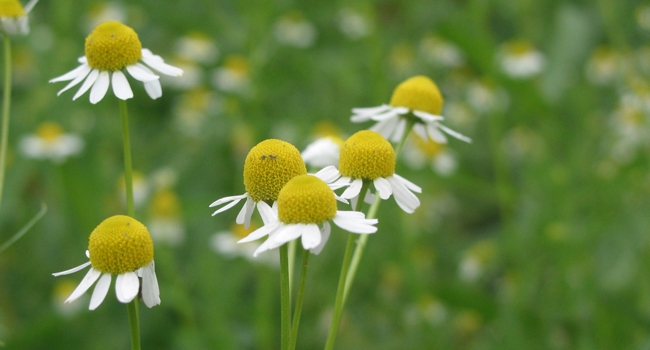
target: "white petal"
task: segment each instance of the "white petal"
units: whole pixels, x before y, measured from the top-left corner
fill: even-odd
[[[266,203],[262,201],[260,201],[257,205],[258,210],[261,216],[264,223],[265,224],[274,222],[278,221],[277,208],[273,208],[271,207]],[[274,204],[276,203],[278,202],[274,202]]]
[[[391,142],[398,143],[401,139],[405,131],[406,125],[406,119],[404,118],[399,118],[399,119],[390,139]]]
[[[247,192],[242,195],[230,196],[221,198],[212,203],[211,203],[209,207],[213,207],[227,202],[236,201],[237,204],[240,200],[248,197],[248,196]]]
[[[77,287],[65,302],[67,303],[71,302],[75,300],[85,293],[97,280],[101,276],[101,272],[91,267],[91,268],[85,276]]]
[[[400,118],[396,116],[395,118],[383,120],[374,125],[369,129],[378,133],[382,135],[385,139],[390,139],[398,125]]]
[[[426,123],[431,123],[429,122],[444,120],[444,117],[437,115],[431,114],[423,111],[413,110],[413,114],[419,118]]]
[[[142,82],[146,82],[159,79],[159,76],[155,75],[153,72],[143,65],[139,63],[135,63],[137,64],[131,65],[126,67],[127,72],[134,78]]]
[[[398,118],[398,114],[393,110],[388,110],[388,111],[378,114],[370,116],[372,120],[377,121],[382,121],[390,119]]]
[[[133,97],[133,93],[131,88],[126,77],[122,71],[114,71],[112,77],[112,85],[113,91],[116,97],[122,100],[129,99]]]
[[[73,70],[61,76],[49,80],[49,83],[51,83],[63,81],[67,81],[71,80],[76,79],[81,75],[85,76],[86,75],[91,71],[90,67],[86,64],[82,64]]]
[[[87,262],[71,269],[60,272],[55,273],[51,274],[54,276],[58,276],[71,274],[75,272],[79,271],[83,269],[91,264],[90,261]]]
[[[470,143],[472,142],[471,138],[470,138],[459,133],[441,124],[438,124],[438,127],[451,136],[455,138],[465,142]]]
[[[374,233],[378,230],[374,225],[379,221],[376,219],[365,219],[365,215],[363,213],[351,211],[337,211],[337,213],[333,219],[334,223],[341,228],[350,232],[357,233]]]
[[[238,243],[245,243],[249,242],[254,241],[263,237],[270,234],[279,228],[283,224],[277,220],[276,222],[270,223],[263,226],[254,231],[247,236],[237,242]]]
[[[413,213],[417,207],[419,207],[420,203],[419,199],[411,192],[409,190],[405,184],[398,179],[394,177],[390,177],[386,179],[390,182],[393,189],[393,195],[397,203],[405,212],[409,213]]]
[[[90,94],[90,103],[94,104],[98,103],[105,95],[109,88],[110,82],[109,72],[105,71],[101,71],[96,81],[93,85]]]
[[[246,192],[247,199],[244,205],[240,211],[236,219],[236,223],[240,224],[244,224],[245,228],[248,228],[250,225],[252,215],[255,209],[256,203],[249,197]]]
[[[127,272],[117,276],[116,281],[115,289],[117,298],[120,302],[124,303],[128,303],[132,301],[138,294],[140,285],[138,277],[135,272]]]
[[[94,310],[102,303],[106,296],[110,287],[111,281],[111,274],[107,273],[104,273],[96,284],[90,301],[89,310]]]
[[[149,50],[143,49],[142,51],[143,55],[142,56],[142,60],[148,65],[157,71],[163,74],[170,76],[183,76],[183,70],[179,68],[166,64],[161,57],[156,55],[152,55]]]
[[[142,298],[146,306],[150,308],[157,305],[161,303],[158,283],[155,271],[155,265],[153,260],[150,264],[142,268]]]
[[[413,126],[413,130],[421,139],[425,140],[429,139],[429,135],[428,137],[427,132],[426,124],[418,123],[417,123]]]
[[[385,200],[389,198],[391,196],[392,192],[391,186],[389,182],[385,179],[380,177],[374,180],[374,185],[378,192],[381,199]]]
[[[24,6],[24,10],[25,14],[29,14],[38,1],[39,0],[31,0],[29,3]]]
[[[83,68],[79,74],[69,83],[61,90],[57,93],[57,97],[58,96],[64,92],[80,83],[88,74],[91,70],[90,66],[84,65],[79,68]]]
[[[272,235],[269,237],[270,242],[269,249],[273,249],[278,247],[288,242],[296,239],[300,237],[303,233],[305,229],[308,224],[297,223],[299,224],[285,224]]]
[[[357,179],[353,180],[350,186],[345,190],[341,196],[343,198],[349,199],[357,197],[359,194],[363,184],[363,181],[360,179]]]
[[[442,144],[446,144],[447,140],[446,136],[442,133],[438,127],[440,125],[436,122],[432,123],[427,124],[426,129],[429,137],[433,140],[437,142]]]
[[[421,193],[422,193],[422,191],[421,187],[420,187],[401,176],[395,173],[393,176],[394,177],[401,181],[401,182],[405,184],[408,189],[414,192]]]
[[[373,115],[385,112],[386,111],[391,109],[391,106],[385,104],[380,106],[375,107],[357,108],[353,108],[352,111],[354,114],[361,115]]]
[[[154,81],[149,81],[144,83],[144,86],[146,91],[150,97],[151,98],[155,100],[156,99],[162,96],[162,89],[159,80],[152,80]]]
[[[316,173],[314,175],[328,184],[335,181],[336,180],[341,176],[338,170],[335,166],[331,165],[322,169]]]
[[[319,228],[316,224],[306,224],[303,230],[302,235],[302,244],[304,249],[313,249],[319,246],[321,242],[321,232]]]
[[[75,95],[74,94],[73,100],[75,100],[80,96],[84,94],[95,82],[97,79],[99,75],[99,71],[95,69],[93,69],[87,77],[81,87]]]
[[[350,121],[354,123],[359,123],[364,122],[370,120],[371,115],[353,115],[350,117]]]
[[[331,228],[330,224],[327,221],[323,223],[323,227],[320,230],[321,237],[321,241],[319,245],[316,247],[311,249],[310,252],[317,255],[321,252],[328,240],[331,232]]]

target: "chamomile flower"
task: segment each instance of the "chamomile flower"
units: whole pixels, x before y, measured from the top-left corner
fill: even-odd
[[[352,199],[358,197],[364,181],[372,181],[381,199],[387,199],[393,194],[398,205],[407,213],[412,213],[420,205],[420,201],[412,192],[421,193],[421,188],[395,173],[395,167],[396,163],[394,150],[391,144],[382,136],[376,132],[368,130],[363,130],[356,133],[346,140],[341,150],[339,165],[339,171],[342,176],[338,183],[348,182],[350,186],[340,196],[345,199]]]
[[[343,140],[334,136],[326,136],[320,138],[309,144],[301,154],[302,157],[305,163],[311,167],[318,168],[323,168],[329,166],[336,166],[339,161],[339,156],[341,147],[343,144]]]
[[[404,159],[406,164],[416,169],[420,169],[427,164],[437,173],[442,176],[448,176],[454,173],[457,167],[457,162],[452,152],[443,144],[438,143],[430,139],[425,140],[416,135],[408,144],[404,149]]]
[[[444,119],[441,115],[443,103],[443,98],[436,84],[426,76],[415,76],[399,84],[394,91],[389,105],[366,108],[356,108],[352,110],[354,114],[351,118],[351,122],[363,122],[371,120],[378,122],[370,130],[376,131],[386,138],[397,143],[404,134],[408,119],[415,120],[413,130],[421,137],[425,139],[429,137],[439,143],[446,143],[447,139],[444,133],[466,142],[471,142],[471,139],[452,130],[440,123]]]
[[[86,253],[90,261],[69,270],[52,274],[56,276],[67,275],[81,270],[91,265],[90,270],[65,302],[69,303],[77,299],[85,293],[91,286],[97,282],[90,300],[89,310],[94,310],[102,303],[108,293],[113,275],[116,275],[115,291],[118,300],[123,303],[128,303],[138,296],[141,287],[142,298],[146,306],[150,308],[160,304],[159,289],[155,272],[153,256],[154,252],[153,242],[146,227],[136,220],[128,216],[116,215],[105,220],[94,229],[90,236],[88,249]]]
[[[166,64],[163,59],[142,46],[137,34],[133,29],[117,21],[107,21],[98,25],[85,40],[85,56],[78,59],[80,66],[73,70],[59,77],[50,80],[50,83],[72,80],[68,85],[58,92],[57,96],[84,81],[81,87],[72,99],[75,100],[90,89],[90,102],[95,104],[102,100],[111,84],[114,93],[117,98],[125,100],[133,97],[133,92],[123,71],[126,70],[133,78],[144,83],[145,90],[152,99],[156,99],[162,96],[162,89],[157,75],[147,66],[163,74],[171,76],[181,76],[184,72],[176,67]]]
[[[71,156],[79,154],[84,149],[84,141],[80,136],[70,133],[65,133],[59,124],[52,122],[43,122],[37,128],[34,134],[29,134],[20,139],[19,148],[27,157],[37,159],[49,159],[56,163],[61,163]]]
[[[185,227],[182,220],[181,205],[178,197],[175,192],[168,188],[162,188],[156,192],[153,196],[150,210],[151,214],[148,223],[149,230],[154,241],[168,244],[172,246],[177,246],[185,239]]]
[[[313,45],[317,35],[314,25],[310,22],[298,11],[294,11],[281,17],[274,25],[273,32],[279,43],[300,48],[307,48]]]
[[[353,211],[341,211],[337,210],[336,196],[328,184],[314,175],[305,174],[294,177],[283,187],[278,196],[277,204],[272,208],[263,201],[257,205],[265,225],[255,231],[237,243],[251,242],[267,236],[267,240],[254,252],[254,256],[268,250],[274,249],[290,241],[300,238],[303,248],[317,255],[321,252],[330,235],[331,227],[329,221],[333,221],[339,227],[352,233],[367,234],[376,232],[377,219],[366,219],[364,213]]]
[[[512,41],[503,44],[497,54],[502,71],[511,78],[516,79],[526,79],[541,73],[545,66],[545,56],[539,51],[528,41]]]
[[[250,64],[248,59],[242,55],[231,55],[226,58],[222,66],[213,71],[212,76],[212,82],[213,86],[220,90],[225,92],[236,93],[245,95],[249,93],[251,88],[250,73]]]
[[[32,0],[24,7],[16,0],[0,0],[0,24],[2,29],[6,34],[13,35],[25,35],[29,33],[28,15],[39,0]]]

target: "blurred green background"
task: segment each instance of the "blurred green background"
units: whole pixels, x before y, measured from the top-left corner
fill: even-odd
[[[50,274],[82,264],[89,234],[104,218],[125,212],[119,180],[123,171],[121,127],[117,100],[110,91],[96,106],[88,103],[88,93],[72,102],[76,88],[56,96],[65,83],[47,84],[48,80],[72,70],[84,52],[84,39],[101,19],[118,19],[136,30],[144,47],[185,70],[184,79],[162,78],[163,98],[153,101],[139,84],[129,77],[135,97],[128,101],[134,167],[141,175],[136,217],[152,230],[162,304],[152,309],[140,307],[143,349],[279,349],[279,271],[273,262],[218,252],[214,234],[232,230],[238,207],[213,217],[208,205],[218,198],[245,193],[241,175],[246,152],[258,142],[271,137],[289,141],[301,150],[323,130],[334,130],[343,138],[372,125],[350,123],[351,108],[387,104],[395,85],[414,75],[427,75],[437,82],[445,98],[445,125],[473,138],[472,145],[453,139],[444,147],[428,147],[423,154],[407,156],[408,144],[396,172],[423,187],[422,205],[412,216],[401,212],[392,198],[379,208],[379,232],[371,237],[347,304],[336,348],[343,349],[650,349],[650,174],[649,170],[650,130],[650,3],[640,1],[488,0],[330,1],[174,1],[101,2],[85,0],[40,1],[30,15],[31,34],[13,39],[14,83],[8,172],[0,219],[0,243],[8,240],[46,203],[49,211],[26,236],[0,255],[0,340],[7,349],[127,349],[130,343],[126,307],[115,300],[113,289],[98,310],[88,311],[89,294],[71,304],[62,304],[85,272],[55,278]],[[336,228],[323,253],[312,257],[298,342],[299,349],[322,349],[332,311],[346,234]],[[26,156],[19,146],[22,139],[48,120],[85,140],[82,152],[59,162]],[[507,70],[522,63],[520,71]]]

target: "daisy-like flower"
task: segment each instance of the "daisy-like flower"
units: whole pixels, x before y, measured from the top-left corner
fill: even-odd
[[[250,150],[245,160],[243,177],[246,193],[236,196],[224,197],[212,203],[209,207],[213,207],[228,203],[214,212],[213,216],[231,208],[245,198],[246,202],[237,217],[236,222],[249,228],[252,215],[256,206],[264,201],[272,202],[277,200],[278,195],[283,186],[295,176],[307,174],[306,167],[298,151],[294,146],[287,142],[275,139],[269,139],[259,143]]]
[[[300,48],[307,48],[314,44],[317,33],[315,28],[312,23],[305,19],[302,13],[298,11],[294,11],[283,16],[275,23],[273,31],[277,40],[283,44]]]
[[[159,289],[155,272],[153,256],[154,252],[153,242],[146,227],[136,220],[128,216],[116,215],[105,220],[94,229],[89,238],[89,245],[86,254],[90,261],[69,270],[52,274],[56,276],[67,275],[81,270],[91,265],[90,270],[65,302],[72,302],[84,294],[91,286],[97,282],[91,297],[89,309],[94,310],[102,303],[106,296],[110,287],[112,275],[116,275],[115,291],[118,300],[123,303],[128,303],[138,296],[141,287],[142,298],[146,306],[150,308],[160,304]]]
[[[466,142],[471,142],[471,139],[452,130],[440,123],[444,119],[441,115],[443,104],[443,98],[436,84],[426,76],[415,76],[399,84],[394,91],[389,105],[366,108],[356,108],[352,110],[354,114],[351,118],[351,122],[363,122],[371,120],[378,122],[369,129],[375,131],[393,142],[398,142],[406,130],[407,120],[410,119],[415,121],[413,129],[422,139],[430,138],[440,143],[446,143],[447,139],[444,133]]]
[[[317,255],[321,252],[330,235],[331,229],[330,220],[343,229],[354,233],[367,234],[376,232],[377,219],[366,219],[364,213],[353,211],[337,211],[336,195],[326,182],[313,175],[306,174],[294,177],[283,187],[278,196],[277,204],[272,208],[263,201],[257,205],[265,225],[255,231],[237,243],[250,242],[268,236],[269,238],[255,251],[254,256],[268,250],[274,249],[290,241],[300,238],[303,248]]]
[[[407,213],[412,213],[420,205],[420,201],[412,192],[421,193],[421,188],[395,173],[395,167],[396,163],[394,150],[391,144],[382,136],[376,132],[368,130],[363,130],[356,133],[346,140],[341,150],[339,165],[339,171],[342,176],[338,183],[348,182],[350,186],[340,196],[345,199],[352,199],[358,197],[364,181],[372,181],[381,199],[387,199],[393,194],[398,205]]]
[[[65,133],[59,124],[47,121],[40,124],[37,128],[34,134],[30,134],[24,137],[20,140],[19,147],[22,153],[31,158],[38,159],[49,159],[56,163],[61,163],[68,157],[78,154],[84,149],[84,142],[82,138],[75,134]]]
[[[231,55],[226,58],[222,66],[216,69],[212,74],[212,80],[213,86],[222,91],[243,94],[247,94],[250,90],[250,64],[248,59],[242,55]]]
[[[39,0],[32,0],[24,7],[16,0],[0,0],[0,23],[4,32],[10,35],[25,35],[29,33],[28,15]]]
[[[457,162],[453,154],[445,146],[430,139],[425,140],[416,135],[410,143],[409,146],[404,148],[404,162],[413,168],[419,169],[428,164],[437,173],[442,176],[448,176],[454,173],[457,167]]]
[[[153,196],[150,209],[151,213],[148,223],[149,230],[153,239],[157,243],[166,243],[172,246],[177,246],[185,239],[185,228],[183,223],[180,202],[175,192],[168,188],[164,188],[157,191]]]
[[[73,70],[59,77],[52,79],[50,83],[72,80],[68,85],[58,92],[58,95],[84,81],[81,87],[72,99],[75,100],[90,89],[90,102],[95,104],[102,100],[111,84],[114,93],[117,98],[125,100],[133,97],[133,92],[123,71],[126,70],[133,78],[144,83],[145,90],[152,99],[156,99],[162,96],[162,89],[158,77],[147,65],[160,73],[171,76],[181,76],[184,72],[176,67],[166,64],[162,58],[143,48],[136,32],[131,28],[117,21],[107,21],[98,25],[85,40],[85,56],[78,59],[80,66]]]
[[[497,55],[502,70],[505,74],[514,79],[525,79],[537,75],[544,69],[545,63],[545,56],[539,51],[528,41],[511,41],[503,44]]]
[[[309,144],[301,154],[304,161],[308,166],[320,169],[329,166],[335,166],[338,164],[340,151],[344,141],[340,138],[335,136],[326,136],[320,138]]]

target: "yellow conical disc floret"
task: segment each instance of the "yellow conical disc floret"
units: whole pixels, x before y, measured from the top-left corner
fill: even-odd
[[[416,76],[406,80],[396,87],[391,98],[390,105],[394,107],[406,107],[412,110],[423,111],[435,115],[441,115],[444,100],[436,84],[430,78],[423,76]]]
[[[153,243],[150,235],[146,227],[138,221],[130,217],[122,215],[116,215],[105,220],[94,229],[90,236],[88,248],[92,267],[102,272],[118,275],[127,272],[131,272],[149,264],[153,259]]]
[[[293,178],[283,187],[278,196],[278,217],[281,222],[290,224],[297,223],[312,223],[317,224],[332,219],[336,215],[337,209],[336,200],[333,192],[325,182],[318,178],[312,175],[301,175]]]
[[[37,127],[36,131],[36,135],[43,140],[47,142],[51,142],[56,140],[65,133],[64,132],[60,125],[54,122],[43,122]]]
[[[250,150],[246,158],[244,168],[244,183],[247,193],[255,202],[262,201],[275,201],[278,197],[279,192],[285,184],[295,176],[307,174],[306,167],[298,150],[296,147],[287,142],[275,139],[270,139],[261,142]]]
[[[142,46],[136,33],[133,29],[117,21],[106,21],[97,26],[86,39],[85,46],[85,54],[90,67],[104,71],[116,71],[138,62],[142,57]]]
[[[20,17],[25,16],[24,8],[22,6],[19,1],[15,0],[0,0],[0,18],[5,17]]]
[[[358,179],[374,180],[380,177],[384,178],[394,174],[396,161],[393,146],[382,136],[376,132],[368,130],[362,130],[348,138],[341,149],[339,163],[339,170],[342,176]]]

